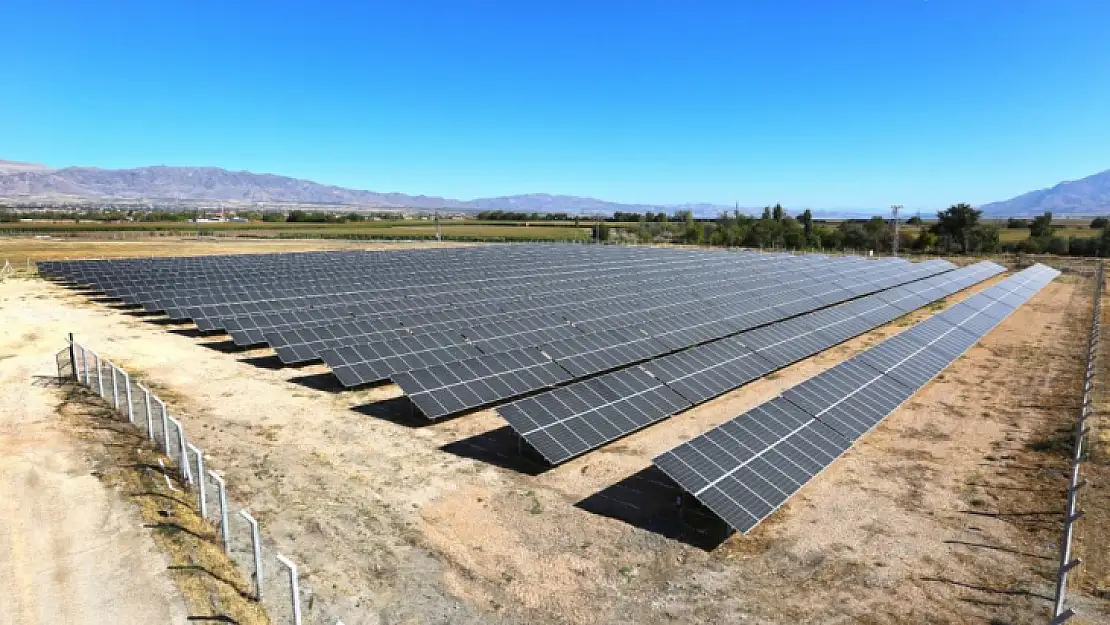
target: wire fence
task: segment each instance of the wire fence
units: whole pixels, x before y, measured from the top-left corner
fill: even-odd
[[[227,483],[222,475],[208,466],[204,452],[189,441],[181,420],[171,415],[166,403],[122,368],[90,349],[74,341],[71,333],[67,346],[55,354],[59,379],[71,380],[96,394],[111,406],[114,415],[139,430],[164,457],[159,463],[166,467],[166,482],[172,489],[171,476],[185,490],[194,495],[200,516],[218,532],[218,540],[225,555],[240,568],[253,587],[252,600],[261,603],[273,622],[302,625],[301,594],[297,566],[288,558],[275,551],[273,559],[268,559],[262,540],[260,524],[248,510],[241,509],[233,513],[228,500]]]
[[[1087,423],[1092,413],[1092,392],[1100,335],[1101,304],[1104,280],[1104,265],[1099,262],[1095,275],[1094,299],[1091,326],[1089,332],[1082,402],[1075,429],[1071,461],[1070,479],[1067,492],[1063,534],[1060,546],[1060,554],[1051,625],[1063,624],[1077,614],[1074,608],[1066,607],[1069,572],[1081,565],[1081,559],[1073,556],[1072,545],[1075,524],[1082,518],[1083,513],[1078,507],[1078,493],[1088,483],[1081,476],[1081,464],[1086,459],[1085,440],[1090,430]]]

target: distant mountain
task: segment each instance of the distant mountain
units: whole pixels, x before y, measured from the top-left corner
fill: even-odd
[[[82,167],[56,169],[9,161],[0,161],[0,196],[108,198],[272,202],[425,209],[441,208],[472,211],[497,210],[520,212],[564,212],[585,214],[674,210],[664,205],[626,204],[576,196],[533,194],[488,198],[465,201],[441,197],[357,190],[271,174],[261,174],[210,167],[179,167],[157,166],[118,170]],[[695,213],[714,215],[727,207],[717,207],[710,211],[711,205],[696,205],[700,209]]]
[[[0,159],[0,175],[4,174],[21,172],[44,171],[48,171],[50,168],[44,165],[6,160]]]
[[[1037,215],[1049,210],[1058,216],[1089,216],[1110,214],[1110,169],[1079,180],[1062,182],[1050,188],[1029,192],[1008,200],[986,204],[979,207],[988,217],[1017,217]]]

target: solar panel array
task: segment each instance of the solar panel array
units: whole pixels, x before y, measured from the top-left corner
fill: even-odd
[[[573,245],[516,245],[375,252],[358,251],[42,263],[42,272],[178,319],[192,319],[201,330],[227,331],[239,345],[270,344],[283,362],[291,364],[321,359],[347,388],[392,379],[427,418],[438,418],[643,365],[645,374],[659,381],[678,363],[668,359],[699,357],[690,348],[726,349],[732,342],[714,344],[752,330],[752,340],[765,339],[752,350],[751,363],[784,362],[833,337],[834,323],[817,335],[798,325],[799,316],[865,300],[896,314],[895,304],[879,306],[878,295],[905,290],[904,299],[926,301],[954,276],[972,276],[941,259],[919,263],[896,259]],[[726,371],[718,366],[698,378],[671,381],[681,403],[702,401],[692,387]],[[793,340],[778,340],[772,329],[782,322]],[[734,367],[741,367],[742,359],[729,358]],[[852,328],[835,326],[842,334]]]
[[[643,363],[643,374],[635,391],[620,397],[605,393],[607,376],[580,381],[498,407],[498,411],[515,431],[551,463],[557,464],[689,408],[903,315],[897,299],[890,302],[876,294],[689,348]],[[919,300],[922,304],[934,301],[1002,272],[1004,268],[988,261],[928,278],[905,287],[904,297]],[[665,401],[648,401],[653,396],[665,396]]]
[[[655,458],[654,464],[736,530],[748,533],[910,397],[1060,273],[1042,265],[1035,265],[884,341],[850,359],[786,391],[779,396]]]

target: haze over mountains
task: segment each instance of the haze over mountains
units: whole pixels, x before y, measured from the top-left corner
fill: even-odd
[[[55,197],[230,201],[347,205],[370,207],[459,210],[464,211],[499,210],[519,212],[565,212],[583,214],[626,212],[692,210],[697,216],[713,216],[733,206],[698,203],[676,205],[627,204],[577,196],[531,194],[463,200],[442,197],[358,190],[271,174],[261,174],[210,167],[181,167],[157,166],[115,170],[86,167],[51,168],[37,164],[0,160],[0,197]],[[1110,213],[1110,174],[1109,170],[1077,181],[1063,182],[1051,188],[1027,193],[1011,199],[980,206],[988,216],[999,217],[1033,215],[1049,210],[1061,216]],[[816,217],[847,217],[886,212],[884,208],[871,209],[814,209]]]

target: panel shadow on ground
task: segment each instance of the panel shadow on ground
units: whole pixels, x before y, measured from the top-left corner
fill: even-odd
[[[526,444],[521,444],[521,439],[510,426],[503,426],[443,445],[440,450],[457,456],[474,460],[527,475],[537,476],[551,469],[551,465],[547,463],[532,449]]]
[[[576,503],[575,507],[594,514],[621,521],[638,528],[711,552],[732,534],[732,529],[715,515],[704,508],[692,497],[682,497],[682,490],[671,478],[654,466],[650,466]]]

